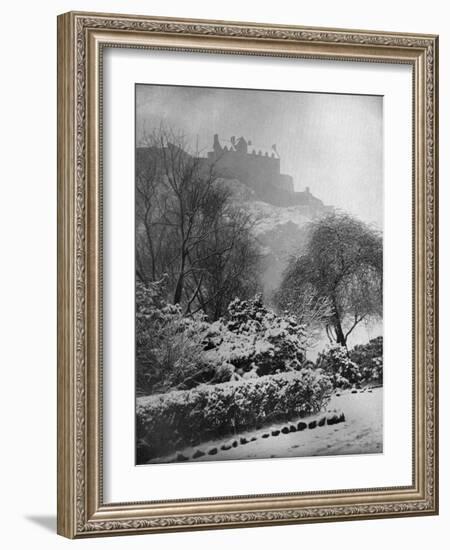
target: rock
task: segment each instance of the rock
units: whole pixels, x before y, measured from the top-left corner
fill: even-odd
[[[317,425],[317,421],[315,420],[310,422],[309,421],[308,428],[311,429],[315,429]]]
[[[343,412],[339,415],[338,420],[338,422],[344,422],[345,420],[345,415]]]
[[[213,447],[207,451],[209,455],[213,455],[217,454],[218,450],[217,447]]]
[[[196,459],[201,457],[205,455],[205,453],[199,449],[197,449],[195,453],[192,456],[193,459]]]
[[[178,453],[176,456],[176,461],[181,462],[187,461],[188,459],[189,458],[181,453]]]
[[[278,436],[280,434],[280,430],[276,429],[278,430],[272,430],[271,435],[274,436]]]
[[[241,437],[240,440],[240,444],[243,445],[248,443],[248,441],[245,437]]]
[[[298,431],[302,431],[307,428],[307,424],[305,422],[301,421],[297,424],[297,429]]]
[[[237,440],[233,440],[231,444],[234,448],[238,446],[238,442]]]
[[[289,427],[286,426],[282,428],[281,431],[283,434],[287,434],[291,432],[290,431]]]
[[[267,438],[271,436],[270,435],[269,433],[263,433],[261,437],[263,438]]]
[[[296,432],[297,430],[296,426],[292,424],[289,427],[289,431],[292,432]]]
[[[322,427],[323,426],[324,426],[326,421],[326,417],[322,417],[318,422],[318,426]]]
[[[335,395],[336,397],[340,397],[342,395],[340,393],[336,393]]]
[[[225,443],[221,446],[221,450],[230,450],[232,447],[233,446],[229,443]]]
[[[257,438],[258,437],[254,436],[249,440],[252,442],[257,440]]]
[[[351,392],[353,394],[354,394],[358,393],[356,389],[352,389]]]
[[[338,423],[339,422],[337,414],[333,414],[327,418],[327,424],[329,425],[333,425]]]

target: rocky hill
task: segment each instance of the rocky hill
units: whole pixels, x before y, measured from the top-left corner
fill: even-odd
[[[290,257],[294,254],[300,252],[305,243],[307,232],[307,225],[313,220],[319,218],[332,210],[332,207],[326,206],[313,196],[313,204],[299,204],[291,206],[278,206],[262,201],[254,190],[237,180],[220,179],[219,185],[225,185],[232,191],[234,199],[239,206],[249,213],[253,224],[253,232],[261,247],[263,255],[262,281],[264,286],[265,293],[269,294],[278,287],[283,272]]]

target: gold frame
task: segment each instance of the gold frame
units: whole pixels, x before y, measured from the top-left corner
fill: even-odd
[[[437,189],[438,36],[244,23],[70,12],[58,17],[58,533],[70,538],[212,528],[220,528],[438,514],[437,363],[438,358],[437,305],[438,278],[437,273],[438,198]],[[154,502],[106,504],[102,502],[102,389],[101,385],[102,345],[101,142],[101,102],[102,50],[105,46],[299,57],[376,62],[405,63],[413,67],[413,264],[414,268],[413,313],[413,395],[414,399],[413,432],[413,482],[411,486],[367,489]]]

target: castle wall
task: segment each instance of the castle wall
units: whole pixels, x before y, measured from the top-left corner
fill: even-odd
[[[295,192],[293,178],[289,175],[280,173],[280,158],[274,155],[266,154],[248,153],[247,142],[241,138],[236,142],[232,142],[240,150],[230,150],[220,145],[218,136],[214,136],[214,142],[213,151],[208,152],[207,157],[200,157],[201,165],[205,170],[214,165],[215,176],[230,179],[237,179],[255,191],[256,199],[278,206],[303,206],[312,214],[321,212],[326,208],[322,202],[311,194],[308,187],[302,192]],[[146,148],[138,148],[136,161],[138,165],[142,166],[151,161],[152,156],[156,152]]]
[[[214,163],[214,169],[218,176],[231,179],[236,178],[248,185],[256,191],[262,193],[270,192],[270,188],[273,187],[293,192],[293,181],[291,177],[287,175],[280,174],[280,159],[274,156],[264,155],[253,153],[248,154],[224,150],[218,154],[214,152],[208,154],[209,163]]]
[[[279,185],[282,189],[292,193],[294,192],[294,185],[292,176],[285,174],[280,174],[279,177]]]

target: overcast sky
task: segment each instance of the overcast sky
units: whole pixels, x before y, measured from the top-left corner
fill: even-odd
[[[295,190],[301,191],[308,185],[312,193],[326,203],[349,211],[368,222],[375,222],[381,229],[383,225],[383,132],[382,97],[294,92],[286,92],[150,85],[146,84],[136,86],[136,128],[138,145],[144,132],[159,127],[161,123],[182,131],[194,145],[198,139],[199,149],[211,150],[213,134],[218,133],[220,138],[229,140],[231,136],[243,136],[253,142],[257,148],[268,149],[275,143],[281,158],[281,171],[294,177]]]

